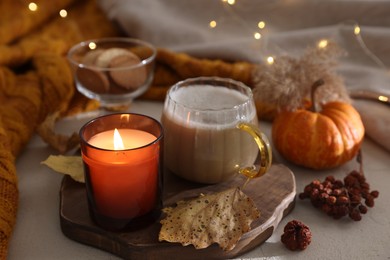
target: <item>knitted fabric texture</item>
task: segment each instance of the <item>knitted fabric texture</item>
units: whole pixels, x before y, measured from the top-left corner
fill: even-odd
[[[15,225],[18,207],[18,179],[15,164],[16,158],[32,136],[37,126],[49,115],[55,112],[67,113],[69,104],[73,104],[72,110],[75,114],[78,107],[85,109],[85,100],[76,93],[70,68],[65,57],[67,50],[73,45],[80,41],[95,38],[117,36],[118,32],[98,7],[95,0],[76,1],[72,0],[58,0],[50,1],[40,0],[34,1],[38,7],[38,12],[30,12],[27,7],[28,2],[9,0],[1,0],[0,5],[0,10],[7,10],[0,18],[0,166],[0,259],[6,259],[8,254],[8,248],[13,229]],[[68,12],[68,16],[64,19],[58,15],[59,11],[65,8]]]

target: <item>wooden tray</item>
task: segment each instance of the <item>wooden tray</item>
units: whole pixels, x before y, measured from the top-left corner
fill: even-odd
[[[191,245],[185,247],[178,243],[158,242],[158,234],[161,226],[159,221],[140,230],[128,232],[110,232],[100,228],[91,221],[89,215],[85,189],[84,185],[76,182],[66,175],[63,180],[60,195],[60,220],[62,232],[68,237],[76,241],[102,249],[125,259],[161,259],[162,256],[168,259],[198,259],[202,258],[213,259],[223,259],[236,257],[258,246],[270,237],[282,218],[292,211],[295,201],[296,187],[294,175],[288,168],[282,165],[273,165],[267,174],[257,179],[251,180],[243,191],[253,199],[261,213],[260,218],[252,223],[252,230],[244,234],[234,249],[228,252],[221,250],[218,245],[214,244],[207,248],[198,250]],[[201,193],[206,193],[218,191],[234,186],[241,186],[245,179],[241,176],[220,184],[208,186],[202,186],[193,184],[176,177],[167,172],[164,181],[164,205],[171,205],[180,200],[197,196]]]

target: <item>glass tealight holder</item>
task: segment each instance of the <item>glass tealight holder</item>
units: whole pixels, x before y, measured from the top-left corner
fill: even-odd
[[[84,167],[87,197],[90,215],[97,225],[108,230],[121,230],[138,228],[153,223],[160,215],[162,203],[162,154],[163,128],[157,120],[144,115],[128,113],[117,113],[99,117],[88,122],[80,129],[81,149]]]

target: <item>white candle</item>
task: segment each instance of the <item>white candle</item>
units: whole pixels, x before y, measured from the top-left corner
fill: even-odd
[[[155,136],[147,132],[139,130],[131,129],[118,129],[118,131],[122,140],[123,144],[123,150],[138,148],[149,144],[156,140]],[[96,147],[109,150],[122,150],[122,149],[115,149],[114,134],[115,130],[108,130],[95,135],[91,137],[88,141],[89,144]]]

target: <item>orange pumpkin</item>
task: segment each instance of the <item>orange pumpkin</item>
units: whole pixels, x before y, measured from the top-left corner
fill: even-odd
[[[318,112],[304,109],[299,109],[295,111],[283,111],[278,114],[275,119],[272,126],[272,137],[273,143],[276,149],[283,157],[292,162],[299,165],[314,169],[326,169],[338,166],[350,160],[357,155],[364,137],[364,127],[359,114],[353,106],[347,103],[334,101],[327,103],[322,106],[322,110]]]

